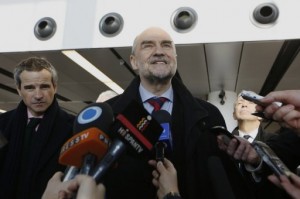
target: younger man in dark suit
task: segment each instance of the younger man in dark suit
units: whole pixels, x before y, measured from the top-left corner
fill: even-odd
[[[33,57],[22,61],[17,65],[14,71],[14,77],[17,90],[22,99],[17,108],[0,115],[0,130],[9,142],[1,152],[0,165],[0,188],[1,198],[18,199],[40,199],[46,187],[48,181],[56,171],[64,171],[64,167],[58,163],[58,159],[61,147],[67,139],[71,137],[74,117],[62,110],[59,106],[55,96],[58,78],[56,70],[47,60],[41,58]],[[27,131],[30,121],[38,121],[31,131]]]

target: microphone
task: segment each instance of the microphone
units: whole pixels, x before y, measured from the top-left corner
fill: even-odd
[[[125,108],[123,112],[117,115],[115,123],[112,126],[111,130],[114,134],[116,138],[113,141],[107,153],[94,169],[91,174],[97,183],[99,183],[106,172],[115,161],[124,153],[127,148],[140,155],[145,154],[145,155],[150,154],[153,149],[153,145],[158,139],[163,129],[157,121],[146,111],[142,105],[135,101],[131,101],[127,107]]]
[[[110,142],[110,138],[106,133],[113,122],[113,113],[111,108],[108,104],[104,103],[93,103],[88,106],[81,111],[76,118],[74,122],[73,130],[76,134],[72,137],[62,146],[59,159],[59,162],[64,165],[70,165],[75,167],[68,168],[65,173],[65,177],[69,175],[74,175],[76,168],[82,167],[81,168],[80,174],[89,174],[96,161],[102,158],[106,152],[109,146]]]
[[[62,146],[59,159],[59,163],[63,164],[64,165],[70,165],[78,167],[81,167],[83,161],[83,157],[87,155],[88,159],[89,154],[91,154],[95,155],[99,159],[103,156],[108,148],[109,144],[109,137],[104,133],[100,130],[94,127],[93,127],[82,131],[83,132],[77,134],[72,137]]]
[[[231,187],[226,173],[222,163],[219,157],[214,156],[210,156],[208,159],[207,165],[209,173],[208,173],[211,180],[212,186],[213,184],[214,193],[216,194],[216,198],[219,199],[235,199],[232,188]]]
[[[155,145],[155,149],[156,159],[157,161],[161,161],[163,162],[165,155],[165,150],[170,151],[168,152],[172,151],[173,147],[171,130],[170,126],[171,120],[171,116],[168,111],[164,110],[158,110],[152,114],[155,119],[159,122],[163,129],[163,131],[159,138],[159,140]]]
[[[65,171],[64,173],[64,177],[62,181],[64,182],[68,181],[72,179],[78,174],[79,170],[80,169],[74,166],[68,166]]]
[[[108,132],[110,126],[114,121],[114,117],[113,112],[109,104],[105,103],[92,103],[83,109],[82,109],[77,116],[74,122],[73,130],[74,134],[76,134],[85,130],[89,128],[94,127],[99,129],[104,132]]]

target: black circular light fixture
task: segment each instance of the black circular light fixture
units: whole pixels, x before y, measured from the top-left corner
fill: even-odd
[[[183,33],[189,31],[196,25],[198,18],[197,14],[194,9],[187,7],[182,7],[178,9],[172,14],[171,21],[171,25],[175,31]]]
[[[49,17],[45,17],[41,19],[36,23],[36,24],[34,28],[34,33],[36,37],[40,40],[47,40],[49,39],[55,34],[57,27],[55,20]]]
[[[99,29],[100,31],[104,36],[111,37],[115,36],[119,34],[123,28],[124,23],[123,19],[121,15],[117,13],[109,13],[102,17],[99,24]]]
[[[275,4],[271,3],[264,3],[259,5],[254,9],[253,14],[253,19],[260,24],[274,24],[277,20],[279,16],[279,10],[277,6]]]

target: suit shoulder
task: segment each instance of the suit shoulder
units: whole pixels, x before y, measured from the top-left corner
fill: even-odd
[[[76,116],[65,111],[61,109],[60,110],[60,117],[61,119],[71,123],[75,122],[74,121]]]
[[[219,109],[214,105],[209,102],[206,101],[202,99],[196,98],[195,98],[198,103],[204,108],[209,111],[215,111],[220,113]]]

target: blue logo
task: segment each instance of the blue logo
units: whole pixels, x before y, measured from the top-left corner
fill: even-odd
[[[86,124],[94,121],[100,117],[102,113],[102,109],[100,107],[96,106],[92,106],[82,111],[78,116],[77,120],[79,124]]]

